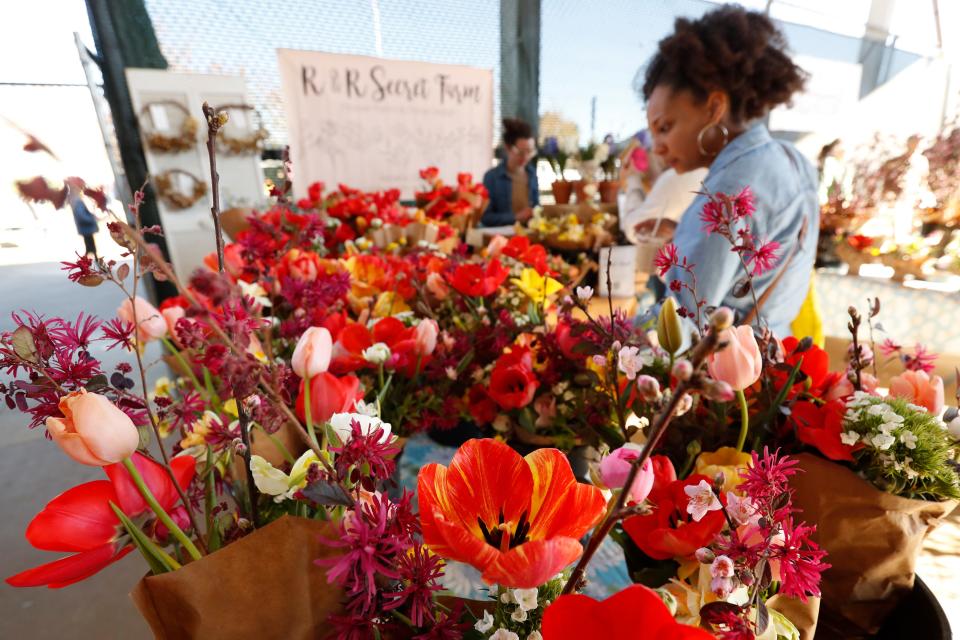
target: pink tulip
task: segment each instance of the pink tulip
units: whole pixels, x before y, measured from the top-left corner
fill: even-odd
[[[943,379],[935,374],[932,378],[924,371],[908,371],[894,377],[890,381],[890,394],[926,408],[932,414],[939,415],[944,406],[944,386]]]
[[[175,329],[177,321],[181,318],[185,317],[185,308],[178,306],[171,306],[161,311],[161,315],[162,315],[166,324],[169,336],[176,341],[177,339],[176,329]]]
[[[487,258],[491,259],[498,256],[507,245],[509,241],[504,235],[497,235],[487,244],[486,250]]]
[[[295,373],[302,378],[313,378],[322,373],[326,372],[330,363],[333,347],[331,333],[324,327],[310,327],[302,335],[295,348],[291,361],[291,365]]]
[[[711,355],[708,360],[708,371],[714,379],[727,383],[734,391],[741,391],[754,383],[760,377],[762,362],[759,346],[754,335],[752,327],[745,325],[738,327],[725,329],[721,332],[720,341],[727,343],[725,347]]]
[[[436,348],[439,331],[438,323],[434,320],[430,319],[424,319],[416,327],[415,334],[416,352],[422,356],[428,356],[432,354]]]
[[[46,423],[48,433],[54,441],[66,454],[79,463],[92,466],[104,466],[123,461],[128,458],[137,450],[140,440],[138,431],[131,419],[104,396],[81,389],[60,399],[59,408],[65,417],[48,417]]]
[[[137,295],[132,303],[129,299],[125,299],[117,310],[117,314],[120,319],[131,324],[136,324],[136,333],[137,341],[142,344],[167,336],[167,322],[162,314],[150,303]],[[135,310],[136,320],[133,315]]]
[[[600,462],[599,470],[601,479],[608,488],[622,488],[625,484],[633,462],[638,459],[643,448],[633,444],[628,444],[612,452]],[[650,494],[654,480],[654,472],[652,462],[648,459],[635,477],[628,499],[640,503]]]

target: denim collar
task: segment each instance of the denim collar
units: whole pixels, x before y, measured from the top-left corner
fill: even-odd
[[[723,148],[709,168],[711,172],[719,171],[743,155],[772,141],[769,131],[762,121],[758,120],[753,123],[741,134]]]
[[[501,161],[494,169],[494,173],[495,177],[500,178],[511,179],[507,170],[506,161]],[[528,176],[535,174],[535,163],[529,161],[524,168]]]

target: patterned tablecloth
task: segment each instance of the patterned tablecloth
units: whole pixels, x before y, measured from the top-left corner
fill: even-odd
[[[820,270],[816,276],[816,288],[823,312],[825,336],[849,338],[847,326],[849,319],[847,312],[849,306],[856,305],[863,315],[867,311],[867,298],[879,298],[881,302],[880,322],[886,332],[878,336],[878,342],[886,337],[910,346],[916,343],[922,343],[937,353],[946,354],[960,354],[960,323],[956,320],[960,315],[960,292],[919,288],[923,283],[905,285],[891,280],[858,276],[841,275]]]
[[[608,537],[597,552],[587,569],[587,586],[584,593],[599,599],[605,598],[630,584],[621,548]],[[420,468],[427,463],[436,462],[446,465],[451,461],[456,449],[438,444],[423,435],[412,437],[406,444],[400,462],[400,484],[409,490],[415,490],[417,474]],[[487,599],[487,590],[480,578],[480,573],[471,566],[457,562],[449,562],[445,571],[444,586],[458,596],[476,599]]]

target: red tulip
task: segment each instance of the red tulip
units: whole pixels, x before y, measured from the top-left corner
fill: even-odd
[[[809,401],[800,401],[793,404],[791,412],[791,419],[795,425],[798,439],[805,444],[816,447],[823,455],[832,460],[839,461],[853,461],[852,452],[863,445],[850,446],[843,444],[841,438],[843,417],[845,410],[845,402],[841,399],[836,399],[819,406]]]
[[[488,394],[503,409],[518,409],[527,405],[532,401],[538,387],[538,381],[532,370],[532,358],[528,348],[514,346],[512,350],[501,355],[491,373],[491,379]]]
[[[450,283],[457,291],[466,296],[477,297],[485,297],[494,293],[509,275],[509,270],[503,267],[497,258],[487,263],[485,268],[478,264],[463,264],[456,267]]]
[[[707,631],[677,622],[659,596],[649,588],[637,584],[626,588],[603,601],[599,601],[581,594],[562,595],[544,610],[541,632],[544,640],[581,640],[602,635],[616,640],[639,637],[661,640],[713,640],[714,636]]]
[[[685,487],[698,485],[701,480],[713,481],[705,476],[694,474],[684,480],[672,482],[661,491],[650,493],[649,500],[654,507],[652,514],[629,517],[623,521],[623,528],[645,554],[656,560],[691,557],[698,548],[706,546],[723,527],[725,520],[723,510],[710,511],[697,523],[686,510],[690,498],[684,491]]]
[[[334,413],[353,412],[356,401],[363,398],[363,394],[359,388],[360,381],[355,375],[347,375],[340,378],[328,372],[324,372],[310,379],[311,405],[312,419],[314,423],[322,423],[328,421]],[[301,379],[296,406],[296,412],[301,420],[305,420],[304,394],[305,384]]]
[[[421,468],[418,479],[418,493],[424,541],[432,551],[445,558],[468,563],[479,569],[485,582],[514,588],[533,588],[545,583],[582,554],[579,539],[603,516],[605,504],[601,491],[596,487],[577,483],[566,457],[557,449],[540,449],[523,458],[506,444],[490,439],[474,439],[467,442],[457,451],[449,467],[431,463]]]
[[[471,416],[478,425],[491,424],[498,414],[498,406],[490,397],[485,388],[480,385],[474,385],[470,390],[468,394],[468,410]]]
[[[50,551],[71,552],[75,554],[28,570],[7,578],[5,582],[16,587],[45,586],[59,588],[83,580],[122,558],[134,548],[109,504],[113,502],[132,518],[149,510],[122,463],[103,467],[110,480],[97,480],[76,486],[53,499],[30,523],[25,537],[36,548]],[[132,460],[162,507],[169,512],[180,498],[167,473],[160,465],[135,453]],[[186,489],[192,480],[195,470],[195,460],[190,456],[178,456],[170,462],[180,487]]]

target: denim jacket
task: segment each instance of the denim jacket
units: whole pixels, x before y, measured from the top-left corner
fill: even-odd
[[[714,160],[704,182],[707,192],[734,194],[749,186],[754,195],[756,210],[748,220],[752,232],[759,242],[776,241],[780,243],[777,265],[772,270],[754,278],[757,299],[774,280],[797,241],[803,221],[807,219],[807,232],[801,246],[781,279],[761,308],[761,314],[776,336],[782,338],[791,334],[790,325],[797,315],[807,294],[816,253],[819,213],[816,173],[811,164],[789,143],[772,139],[764,124],[757,122],[727,145]],[[733,295],[735,285],[744,275],[738,258],[724,238],[716,234],[706,235],[700,216],[707,197],[699,194],[683,215],[674,236],[679,255],[695,265],[697,295],[709,306],[723,305],[733,309],[739,321],[754,307],[754,297],[749,293],[741,298]],[[672,294],[680,304],[693,312],[695,308],[690,292],[683,290]],[[667,283],[675,279],[687,280],[689,276],[675,267],[664,276]]]
[[[484,176],[483,183],[489,193],[489,204],[481,219],[481,224],[485,227],[511,225],[516,221],[512,207],[512,180],[506,168],[506,162],[501,162],[499,165],[487,171]],[[529,206],[533,207],[539,205],[539,192],[535,162],[530,162],[525,167],[529,193]]]

